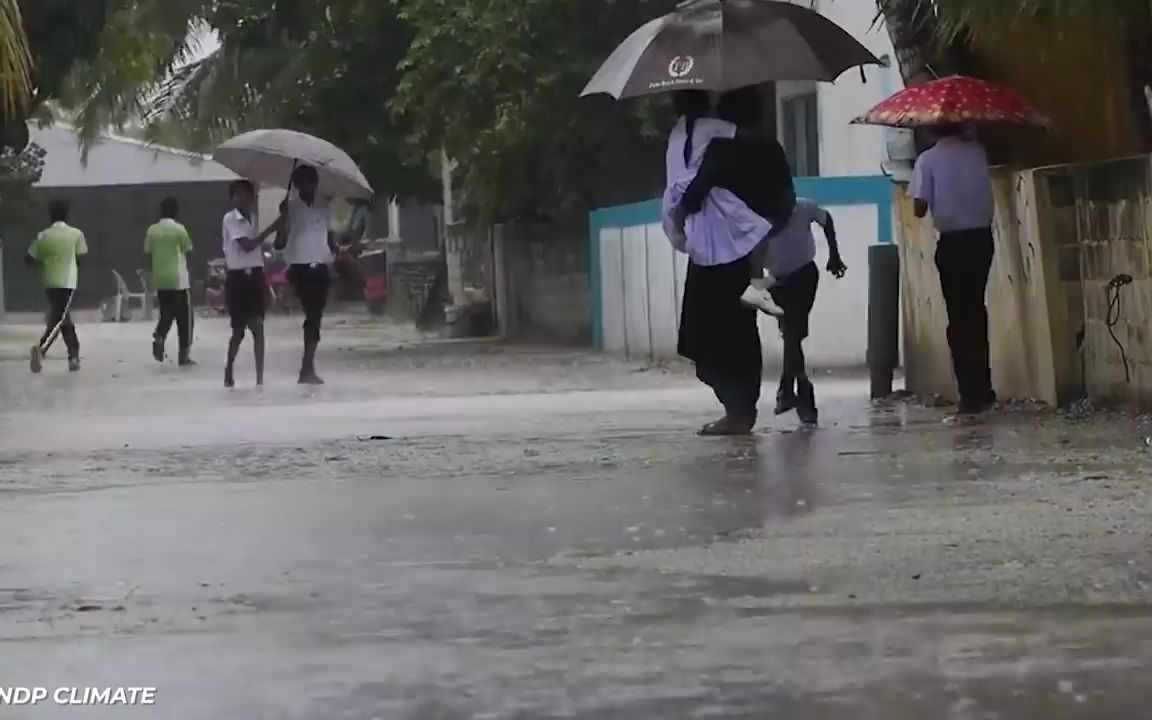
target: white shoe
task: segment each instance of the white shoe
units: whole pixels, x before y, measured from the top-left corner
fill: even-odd
[[[747,306],[754,307],[770,315],[778,317],[783,315],[784,311],[776,304],[767,290],[757,288],[751,285],[744,291],[741,297],[741,302]]]

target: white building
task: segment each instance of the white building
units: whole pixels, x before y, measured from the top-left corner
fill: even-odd
[[[151,145],[139,140],[115,136],[104,136],[90,146],[87,157],[83,155],[77,131],[64,124],[55,124],[46,128],[33,128],[30,133],[32,142],[44,148],[46,153],[44,170],[38,187],[85,187],[215,181],[228,181],[238,177],[222,166],[203,156],[175,149]]]
[[[812,4],[869,48],[886,65],[850,70],[834,83],[783,82],[776,86],[777,132],[797,174],[797,193],[828,207],[836,220],[842,253],[850,269],[848,277],[839,281],[823,274],[807,347],[810,360],[818,367],[851,367],[865,364],[867,340],[868,247],[893,242],[892,187],[882,168],[889,158],[888,146],[899,144],[900,135],[884,129],[850,124],[851,120],[903,86],[886,27],[876,19],[876,4],[862,0],[824,0]],[[592,321],[594,342],[604,350],[638,359],[675,357],[680,294],[687,262],[684,256],[675,256],[661,230],[658,200],[630,206],[603,209],[592,214]],[[775,324],[766,318],[762,326],[766,361],[777,364],[782,350]],[[826,256],[822,248],[818,261],[823,266]],[[825,246],[817,228],[818,245]]]

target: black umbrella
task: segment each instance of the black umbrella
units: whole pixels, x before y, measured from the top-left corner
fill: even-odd
[[[879,59],[838,25],[812,9],[781,0],[689,0],[667,15],[650,22],[633,33],[609,56],[586,87],[581,96],[604,93],[620,98],[687,89],[722,91],[779,80],[833,81],[848,69],[868,64],[880,64]]]

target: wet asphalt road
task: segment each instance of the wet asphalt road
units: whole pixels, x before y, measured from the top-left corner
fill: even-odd
[[[2,718],[477,720],[746,718],[920,720],[1147,718],[1152,693],[1152,543],[1144,424],[1106,415],[1079,421],[1021,410],[965,425],[944,424],[940,412],[901,405],[870,409],[859,382],[822,382],[824,428],[801,432],[790,419],[770,419],[753,439],[703,440],[690,432],[715,414],[709,396],[678,372],[646,371],[583,354],[480,345],[396,347],[403,334],[350,321],[327,331],[326,388],[305,391],[291,384],[295,330],[277,327],[268,388],[220,389],[221,325],[201,323],[198,367],[189,372],[150,363],[144,325],[82,328],[87,366],[76,376],[52,362],[40,378],[26,374],[19,328],[0,335],[0,686],[156,686],[154,708],[1,708]]]

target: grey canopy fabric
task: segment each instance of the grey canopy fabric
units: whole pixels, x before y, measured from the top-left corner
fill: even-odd
[[[282,129],[266,129],[248,132],[231,139],[219,146],[214,153],[214,160],[241,176],[262,184],[287,187],[293,168],[298,164],[309,165],[317,169],[320,179],[319,192],[324,195],[346,198],[371,198],[373,189],[356,164],[346,153],[327,141],[299,132]]]
[[[810,8],[779,0],[689,0],[667,15],[647,23],[626,39],[606,60],[583,91],[582,96],[604,93],[619,99],[678,90],[724,91],[772,81],[787,80],[833,81],[851,67],[880,63],[876,56],[835,23]]]

